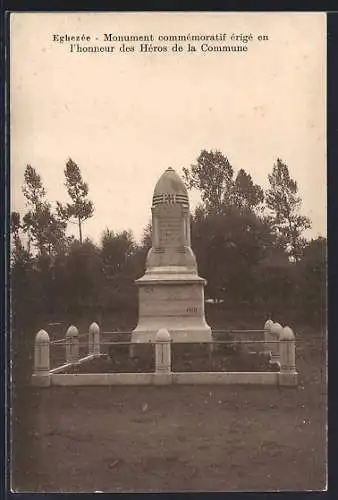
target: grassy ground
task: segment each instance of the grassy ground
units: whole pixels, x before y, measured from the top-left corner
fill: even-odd
[[[326,438],[325,432],[326,418],[325,347],[315,333],[300,329],[297,347],[297,368],[300,374],[300,385],[296,388],[230,386],[108,387],[30,389],[25,415],[30,432],[25,442],[17,443],[21,454],[27,456],[20,473],[15,474],[13,486],[20,491],[59,492],[92,492],[96,490],[107,492],[134,491],[259,491],[282,490],[319,490],[325,488]]]

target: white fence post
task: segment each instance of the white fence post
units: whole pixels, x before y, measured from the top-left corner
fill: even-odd
[[[92,328],[91,328],[94,323],[90,325],[88,331],[88,355],[92,355],[93,353],[93,335]]]
[[[89,330],[89,354],[93,354],[96,355],[100,354],[100,329],[98,324],[94,322],[90,325]]]
[[[295,360],[295,337],[293,332],[290,327],[286,326],[283,330],[280,337],[280,354],[281,372],[288,373],[293,373],[296,371]]]
[[[295,358],[295,335],[290,327],[286,326],[281,333],[280,338],[280,379],[281,385],[297,385],[297,376]]]
[[[69,363],[76,363],[79,359],[79,332],[77,328],[75,326],[71,325],[68,329],[66,333],[66,362]]]
[[[35,339],[34,352],[34,374],[33,381],[34,385],[39,386],[50,386],[50,377],[49,373],[50,369],[50,339],[48,333],[44,330],[40,330],[37,334]]]
[[[272,352],[271,359],[271,363],[280,364],[279,342],[280,337],[282,330],[283,332],[283,327],[278,323],[274,323],[271,327],[271,339],[272,341],[271,346]]]
[[[160,384],[170,384],[171,380],[171,338],[169,333],[166,329],[162,328],[156,333],[155,354],[155,380]]]
[[[268,319],[265,323],[264,328],[264,342],[265,340],[264,347],[264,352],[267,356],[271,356],[272,354],[271,334],[271,330],[273,323],[272,319]]]

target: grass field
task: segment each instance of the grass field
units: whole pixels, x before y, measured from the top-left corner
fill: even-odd
[[[60,492],[92,492],[97,490],[105,492],[226,491],[323,490],[326,484],[326,414],[325,345],[316,333],[299,330],[298,336],[307,340],[297,342],[297,368],[300,374],[300,382],[297,388],[230,386],[106,387],[54,387],[46,389],[31,389],[25,414],[26,423],[29,427],[29,440],[25,442],[25,460],[20,473],[15,476],[13,487],[19,491]],[[24,451],[18,442],[18,448],[24,456]]]

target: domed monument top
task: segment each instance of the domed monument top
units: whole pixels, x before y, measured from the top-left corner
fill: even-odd
[[[182,180],[173,168],[169,167],[162,175],[158,181],[155,187],[153,197],[153,207],[160,204],[177,203],[183,204],[189,206],[189,201],[187,189]]]

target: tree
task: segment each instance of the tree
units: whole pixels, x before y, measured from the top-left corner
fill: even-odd
[[[31,240],[34,236],[36,239],[36,245],[40,247],[40,251],[42,245],[39,241],[39,225],[37,220],[37,211],[38,211],[46,192],[42,184],[42,181],[40,176],[31,165],[27,164],[24,175],[24,184],[22,188],[23,193],[31,210],[26,215],[23,221],[23,230],[27,233],[28,239],[28,247],[30,251]]]
[[[188,189],[194,188],[200,190],[202,203],[195,211],[192,221],[192,246],[196,254],[200,272],[208,281],[206,292],[210,298],[232,300],[238,303],[242,301],[256,302],[255,282],[259,265],[268,257],[275,242],[269,222],[260,212],[264,198],[264,192],[262,188],[253,182],[251,175],[241,168],[234,178],[234,171],[227,157],[219,151],[209,151],[203,150],[199,156],[195,165],[183,169],[185,181]]]
[[[288,167],[279,157],[273,167],[272,174],[268,175],[270,186],[266,193],[266,204],[271,213],[271,222],[282,246],[286,249],[291,257],[297,261],[300,259],[305,242],[302,236],[303,231],[310,228],[311,224],[309,218],[299,214],[301,203],[301,199],[298,195],[298,186],[296,181],[291,178]]]
[[[183,177],[188,189],[199,189],[202,201],[208,213],[214,213],[218,214],[222,212],[224,206],[228,201],[228,194],[231,192],[233,184],[233,169],[228,159],[219,151],[210,151],[202,150],[195,164],[188,168],[183,167]]]
[[[76,241],[71,245],[65,263],[65,270],[59,269],[59,279],[57,285],[63,295],[68,311],[75,315],[90,311],[91,312],[101,307],[101,293],[103,282],[102,261],[100,249],[87,238],[82,244]]]
[[[24,216],[22,227],[28,236],[29,248],[31,241],[37,249],[40,255],[46,254],[50,255],[58,250],[59,246],[65,243],[66,238],[65,235],[66,223],[63,216],[59,212],[53,213],[50,203],[45,199],[46,191],[42,183],[41,177],[31,165],[27,165],[24,175],[24,184],[22,189],[27,201],[28,211]]]
[[[134,280],[140,277],[144,274],[147,255],[152,245],[152,224],[150,220],[144,228],[140,244],[135,244],[132,255],[130,256],[128,264],[128,268]]]
[[[28,253],[25,249],[20,237],[20,230],[22,229],[20,213],[16,212],[12,212],[11,215],[10,224],[12,239],[12,258],[14,263],[21,260],[21,259],[25,259],[25,256],[28,257]]]
[[[34,207],[40,204],[42,199],[45,197],[46,193],[45,189],[42,183],[41,177],[32,166],[28,164],[25,169],[24,178],[25,182],[23,186],[22,190],[28,202],[28,204]]]
[[[255,279],[255,269],[266,257],[273,242],[273,236],[267,223],[252,212],[244,212],[235,207],[228,210],[227,215],[221,214],[208,214],[202,207],[198,207],[192,219],[192,247],[196,255],[199,268],[200,275],[207,279],[206,293],[210,298],[236,302],[247,301],[252,302],[256,300]]]
[[[102,248],[101,252],[103,263],[105,273],[107,277],[112,277],[115,275],[129,272],[128,265],[136,247],[133,236],[131,231],[124,230],[120,232],[116,232],[106,229],[103,234],[101,242]]]
[[[152,223],[150,220],[147,225],[145,227],[143,231],[141,242],[141,247],[145,250],[146,254],[151,247],[152,247]]]
[[[210,151],[202,150],[198,158],[196,163],[189,168],[183,168],[184,180],[188,189],[199,189],[204,209],[210,214],[223,214],[233,207],[246,211],[252,211],[258,207],[264,200],[264,193],[262,188],[258,185],[254,184],[250,174],[246,173],[244,169],[240,169],[234,179],[234,171],[229,162],[228,158],[219,151]]]
[[[302,257],[297,266],[299,269],[299,279],[300,291],[299,289],[300,306],[308,318],[315,319],[320,319],[322,322],[326,322],[325,315],[327,304],[327,293],[326,289],[327,279],[327,240],[321,236],[308,242],[304,248]]]
[[[93,204],[90,200],[87,199],[88,191],[88,185],[83,180],[79,166],[71,159],[66,162],[66,167],[64,171],[66,180],[65,184],[68,194],[71,199],[72,203],[68,203],[64,206],[58,203],[58,210],[61,216],[65,217],[67,220],[71,219],[75,219],[79,230],[79,240],[81,244],[83,239],[82,232],[82,225],[84,221],[92,217],[94,209]]]
[[[12,304],[17,304],[17,302],[25,298],[21,296],[22,291],[26,293],[25,286],[27,280],[27,276],[32,268],[32,258],[29,252],[25,248],[20,237],[20,231],[22,228],[19,212],[12,212],[11,217],[10,224],[12,240],[11,263],[11,284],[12,294]]]
[[[244,169],[240,169],[237,174],[233,187],[232,191],[232,195],[235,205],[240,208],[245,209],[252,210],[261,204],[264,200],[264,191],[260,186],[253,183],[251,175],[247,173]]]
[[[121,311],[135,309],[137,289],[134,283],[140,266],[139,249],[136,244],[131,230],[124,230],[120,232],[116,232],[106,229],[102,236],[101,245],[101,254],[104,278],[105,278],[102,294],[101,304],[105,310],[117,310]]]

